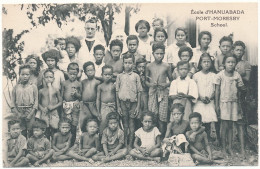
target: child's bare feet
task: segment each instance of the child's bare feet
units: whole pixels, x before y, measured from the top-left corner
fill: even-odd
[[[36,167],[39,167],[40,165],[38,161],[34,163],[35,168]]]
[[[213,145],[218,146],[220,146],[220,141],[219,143],[218,139],[215,139],[214,143],[213,141]]]
[[[102,164],[106,163],[110,161],[109,157],[106,157],[101,160],[101,164]]]
[[[225,148],[222,149],[223,157],[226,158],[228,156]]]
[[[88,161],[91,165],[92,164],[94,163],[93,159],[90,158]]]
[[[161,157],[154,157],[154,161],[158,162],[159,164],[161,161]]]
[[[232,157],[234,155],[233,151],[231,147],[230,146],[227,150]]]

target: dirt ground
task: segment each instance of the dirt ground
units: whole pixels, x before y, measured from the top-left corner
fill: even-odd
[[[129,160],[124,159],[122,160],[114,161],[104,164],[99,163],[101,162],[96,162],[93,164],[91,164],[87,162],[80,162],[73,160],[69,160],[61,162],[45,164],[42,165],[42,167],[82,167],[86,166],[101,167],[107,167],[105,166],[111,167],[115,167],[113,166],[120,167],[132,167],[130,166],[137,167],[165,167],[170,166],[168,162],[164,162],[158,163],[153,161],[149,161],[133,160],[135,161]],[[257,166],[258,164],[258,153],[249,148],[249,145],[246,146],[246,159],[243,160],[239,153],[239,143],[235,141],[234,146],[234,152],[235,156],[234,157],[230,157],[230,156],[224,159],[223,161],[225,161],[225,166]],[[221,148],[217,147],[210,143],[211,149],[219,151],[220,149]],[[197,164],[197,166],[207,166],[209,165],[201,164]],[[217,166],[217,164],[213,164],[210,166]]]

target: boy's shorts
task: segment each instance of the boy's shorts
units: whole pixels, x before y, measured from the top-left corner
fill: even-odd
[[[123,117],[137,118],[136,117],[135,113],[134,115],[137,106],[137,102],[123,101],[122,100],[120,101]]]
[[[67,102],[63,101],[63,117],[65,117],[71,120],[72,121],[72,125],[76,126],[78,125],[79,117],[80,109],[80,105],[79,101],[75,101]]]

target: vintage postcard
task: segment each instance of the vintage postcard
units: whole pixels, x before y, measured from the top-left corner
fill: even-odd
[[[94,2],[88,3],[74,3],[69,3],[2,3],[2,136],[1,166],[6,167],[111,167],[131,167],[244,166],[258,166],[258,22],[258,2],[211,2],[123,3]]]

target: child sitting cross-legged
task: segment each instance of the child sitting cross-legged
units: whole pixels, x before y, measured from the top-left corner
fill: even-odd
[[[124,142],[124,133],[119,127],[119,118],[117,113],[113,112],[112,112],[108,114],[106,118],[107,120],[107,128],[104,129],[102,137],[101,143],[103,147],[103,152],[101,152],[93,156],[92,158],[94,161],[98,161],[107,162],[120,159],[126,156],[127,152],[127,148],[123,148]]]
[[[138,159],[155,161],[160,162],[160,157],[162,153],[162,151],[160,147],[161,145],[161,141],[160,137],[161,133],[157,127],[156,128],[154,123],[155,121],[155,114],[151,112],[145,112],[142,116],[142,121],[143,127],[139,128],[135,133],[134,149],[131,150],[129,154]],[[137,144],[141,141],[141,145]]]

